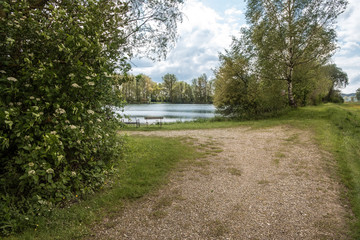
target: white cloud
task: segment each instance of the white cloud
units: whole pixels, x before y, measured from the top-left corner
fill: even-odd
[[[225,12],[225,15],[242,15],[243,13],[243,11],[235,8],[234,7],[229,9],[228,8]]]
[[[155,81],[161,81],[161,77],[168,73],[172,73],[176,75],[179,80],[190,82],[192,79],[197,77],[204,73],[211,77],[212,71],[218,64],[218,53],[229,47],[233,35],[238,35],[241,25],[241,21],[236,22],[233,18],[241,16],[242,11],[233,8],[226,10],[226,14],[221,15],[213,9],[206,6],[199,0],[190,0],[186,2],[183,10],[184,14],[184,18],[183,23],[179,24],[178,31],[180,37],[174,49],[170,52],[166,61],[157,62],[150,64],[149,60],[133,60],[137,66],[133,67],[134,74],[143,73],[150,76]]]
[[[338,21],[338,29],[337,33],[339,38],[346,42],[358,42],[360,39],[360,5],[358,0],[349,0],[349,5],[347,6],[347,10],[341,15],[339,16]]]
[[[188,0],[183,7],[184,17],[183,23],[179,24],[178,30],[179,36],[178,42],[173,50],[169,52],[167,60],[153,63],[149,60],[143,59],[136,59],[132,61],[137,65],[133,67],[133,74],[143,73],[150,76],[155,81],[161,82],[161,77],[168,73],[174,73],[180,80],[188,82],[204,73],[211,77],[213,69],[219,65],[218,53],[229,47],[232,35],[239,35],[239,31],[245,21],[243,12],[238,0],[224,2],[216,0],[212,1]],[[345,93],[354,92],[360,85],[360,4],[356,3],[360,0],[349,0],[349,4],[347,10],[338,18],[338,27],[337,31],[340,49],[333,58],[336,64],[340,67],[348,74],[350,82],[349,86],[342,90]],[[213,3],[212,8],[208,7],[205,3]]]
[[[349,0],[349,4],[347,10],[343,14],[339,16],[337,33],[338,35],[340,50],[334,57],[335,63],[345,71],[348,75],[350,83],[342,92],[347,93],[351,93],[355,92],[357,88],[360,88],[360,13],[360,5],[357,0]]]

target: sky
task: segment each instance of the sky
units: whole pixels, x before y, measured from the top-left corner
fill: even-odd
[[[213,70],[219,66],[218,54],[229,48],[232,40],[232,36],[239,36],[240,32],[240,28],[246,24],[245,17],[246,5],[244,0],[186,0],[182,8],[183,15],[183,22],[178,25],[178,39],[174,48],[169,51],[166,60],[155,62],[145,58],[137,58],[132,60],[132,73],[136,75],[141,73],[150,76],[154,82],[162,82],[162,77],[167,73],[175,74],[179,81],[185,81],[190,83],[192,79],[196,78],[205,73],[210,80],[214,77]],[[345,88],[340,90],[344,93],[354,93],[360,86],[360,0],[348,0],[349,4],[346,11],[339,16],[337,30],[339,49],[332,59],[335,64],[348,74],[350,84]]]

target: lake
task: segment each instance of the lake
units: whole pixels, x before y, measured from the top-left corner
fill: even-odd
[[[163,122],[191,121],[201,118],[213,118],[215,115],[215,109],[214,105],[210,104],[130,104],[125,106],[124,112],[116,111],[122,115],[129,116],[132,122],[137,120],[135,119],[139,119],[142,124],[146,122],[151,123],[158,121],[156,120],[145,120],[144,117],[164,117]]]

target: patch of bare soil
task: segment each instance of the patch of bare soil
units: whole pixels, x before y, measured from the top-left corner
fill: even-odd
[[[255,239],[347,239],[347,222],[348,208],[342,204],[339,197],[341,186],[334,175],[331,156],[320,151],[312,140],[309,132],[286,127],[276,127],[269,129],[251,130],[247,128],[241,128],[132,133],[130,134],[153,135],[167,137],[186,137],[195,139],[197,146],[207,146],[208,156],[184,167],[179,167],[171,174],[169,183],[155,193],[137,201],[127,204],[117,217],[106,219],[94,228],[95,235],[90,239]]]

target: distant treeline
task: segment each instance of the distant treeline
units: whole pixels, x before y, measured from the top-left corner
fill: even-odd
[[[179,81],[175,75],[168,73],[162,77],[162,82],[160,83],[155,82],[148,76],[143,74],[135,75],[121,76],[123,82],[120,87],[124,98],[127,103],[144,103],[157,102],[180,103],[213,103],[214,87],[214,80],[209,81],[206,74],[203,74],[197,78],[193,79],[191,84],[183,81]]]

